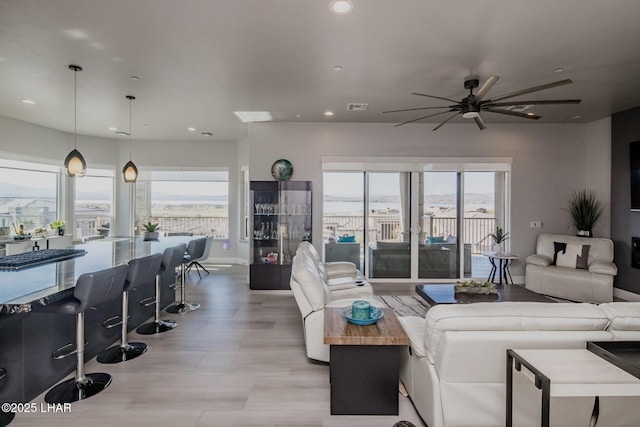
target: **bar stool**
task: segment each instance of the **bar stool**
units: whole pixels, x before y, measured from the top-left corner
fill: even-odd
[[[107,269],[91,273],[82,274],[77,280],[73,295],[45,306],[33,307],[38,311],[56,314],[76,315],[76,349],[77,363],[75,377],[60,383],[49,390],[45,396],[45,402],[52,404],[69,403],[85,399],[97,394],[109,386],[112,377],[106,373],[96,373],[84,374],[84,349],[85,345],[84,328],[84,313],[88,308],[119,298],[123,290],[129,267],[126,263]]]
[[[199,269],[200,267],[209,275],[209,271],[198,261],[203,261],[209,258],[210,253],[213,241],[213,236],[207,236],[206,239],[206,244],[204,248],[203,254],[199,257],[195,258],[192,257],[190,261],[187,266],[186,272],[189,273],[191,269],[195,266],[197,272],[201,279],[201,275]]]
[[[129,343],[127,339],[128,327],[128,294],[130,289],[139,286],[145,285],[153,282],[160,272],[163,256],[162,254],[155,254],[141,258],[135,259],[129,261],[129,269],[122,296],[121,344],[104,350],[97,355],[97,361],[101,363],[117,363],[133,359],[141,355],[147,351],[147,347],[146,343],[134,342]]]
[[[186,285],[186,266],[192,259],[196,259],[203,256],[207,238],[198,238],[200,239],[191,240],[187,247],[186,254],[183,254],[183,258],[180,272],[181,276],[181,299],[179,304],[168,307],[166,311],[170,313],[178,313],[182,314],[194,311],[198,309],[200,305],[196,303],[189,303],[185,301]]]
[[[186,244],[183,244],[165,249],[162,259],[160,270],[156,277],[155,300],[147,305],[155,304],[155,321],[141,325],[136,330],[137,334],[148,335],[165,332],[176,327],[177,323],[172,320],[161,320],[160,317],[161,304],[160,299],[161,294],[160,287],[162,274],[168,271],[173,272],[174,276],[174,281],[173,285],[175,289],[175,270],[183,261],[184,255],[186,248]],[[146,305],[143,300],[139,303]]]
[[[15,417],[15,413],[11,412],[6,412],[2,409],[0,409],[0,426],[5,426],[9,424],[14,418]],[[6,377],[7,373],[6,369],[0,367],[0,385],[4,378]]]

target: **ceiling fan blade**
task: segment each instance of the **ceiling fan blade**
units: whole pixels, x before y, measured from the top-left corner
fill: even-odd
[[[562,80],[550,83],[521,90],[498,96],[490,100],[492,102],[510,98],[522,95],[539,91],[568,84],[573,83],[571,79]]]
[[[523,101],[501,102],[496,102],[488,101],[481,106],[485,107],[507,106],[522,105],[549,105],[572,104],[578,104],[582,101],[579,99],[567,99],[565,100],[541,100],[535,101],[531,100]]]
[[[452,112],[457,110],[452,109],[450,110],[441,112],[425,116],[394,125],[394,127],[397,127],[406,124],[414,122],[421,120],[438,115],[447,113],[448,112]]]
[[[431,98],[444,100],[458,104],[460,102],[457,100],[455,100],[447,98],[430,95],[426,94],[418,93],[412,93],[412,95],[422,96]]]
[[[484,98],[484,97],[491,89],[499,79],[501,77],[494,75],[492,75],[488,77],[488,78],[482,86],[477,92],[475,96],[477,101],[479,101]]]
[[[483,109],[483,111],[514,116],[522,118],[538,120],[538,119],[542,117],[534,114],[529,114],[500,109],[486,108],[488,109]]]
[[[480,130],[484,130],[486,127],[481,117],[479,116],[477,116],[473,118],[475,122],[476,123]]]
[[[435,131],[442,127],[442,126],[455,117],[460,113],[458,112],[455,113],[442,122],[437,126],[433,129],[431,130],[434,131]]]
[[[440,106],[438,107],[432,107],[412,108],[406,109],[392,110],[382,111],[382,113],[391,113],[400,112],[411,111],[424,110],[431,109],[450,108],[454,108],[457,106]]]

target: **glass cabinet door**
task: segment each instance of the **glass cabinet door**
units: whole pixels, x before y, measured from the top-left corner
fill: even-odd
[[[252,181],[250,185],[253,214],[250,256],[250,289],[289,289],[289,283],[291,271],[291,264],[299,243],[303,241],[311,241],[312,226],[311,203],[312,199],[311,183],[306,181]]]

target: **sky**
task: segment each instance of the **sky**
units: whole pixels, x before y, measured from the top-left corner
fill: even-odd
[[[363,193],[363,173],[330,172],[324,174],[324,183],[323,187],[325,195],[340,196],[354,196],[361,197]],[[425,192],[429,194],[454,194],[456,190],[456,172],[427,172],[425,179]],[[371,191],[378,195],[399,195],[399,173],[371,173],[370,181]],[[465,193],[494,193],[494,172],[465,172]]]

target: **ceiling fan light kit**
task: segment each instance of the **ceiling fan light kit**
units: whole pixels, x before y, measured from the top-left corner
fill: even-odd
[[[437,130],[445,124],[460,114],[466,119],[473,119],[480,130],[486,129],[480,113],[487,112],[512,116],[533,120],[538,120],[541,116],[531,113],[525,113],[513,110],[514,106],[526,105],[530,106],[539,105],[579,104],[582,100],[578,99],[544,100],[533,100],[498,102],[512,98],[572,83],[571,79],[566,79],[505,94],[485,100],[484,98],[500,78],[496,75],[490,75],[480,88],[479,79],[473,75],[464,80],[464,88],[469,90],[469,94],[460,101],[432,95],[419,93],[412,93],[415,95],[447,101],[452,105],[382,111],[385,113],[391,113],[422,110],[443,109],[448,110],[431,114],[394,125],[399,126],[447,113],[453,113],[432,130]],[[477,93],[472,92],[479,87]]]

